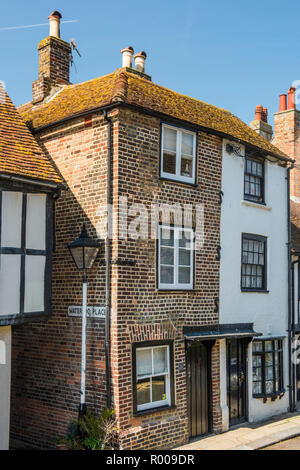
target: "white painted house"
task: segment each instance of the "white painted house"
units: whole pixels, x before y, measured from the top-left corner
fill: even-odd
[[[40,321],[48,317],[51,311],[51,282],[53,239],[53,214],[54,202],[62,185],[61,179],[47,157],[42,151],[27,128],[8,96],[2,88],[0,92],[0,282],[0,451],[9,448],[10,392],[11,368],[11,341],[12,329],[15,325],[33,321]]]
[[[223,429],[243,421],[255,422],[289,410],[289,342],[288,338],[289,304],[288,273],[289,262],[288,253],[289,232],[288,227],[288,200],[287,177],[290,164],[267,154],[261,154],[235,142],[224,139],[223,146],[221,229],[220,306],[220,324],[234,324],[237,332],[235,337],[222,340],[220,356],[221,364],[221,402]],[[268,125],[265,121],[258,123],[258,127],[263,127],[264,137],[271,135]]]

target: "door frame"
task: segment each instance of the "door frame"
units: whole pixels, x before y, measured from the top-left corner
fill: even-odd
[[[187,410],[189,433],[189,440],[196,439],[201,436],[204,436],[211,433],[213,429],[213,419],[212,386],[212,379],[211,375],[212,371],[212,348],[215,344],[215,340],[198,340],[194,341],[186,341],[186,375],[187,397]],[[189,378],[190,374],[190,361],[189,352],[192,347],[196,347],[200,343],[206,348],[207,360],[207,428],[208,426],[207,433],[196,436],[191,437],[191,427],[192,423],[191,408],[192,391],[191,391]]]
[[[249,363],[248,358],[248,346],[252,339],[251,337],[245,337],[243,338],[227,338],[226,341],[226,383],[227,391],[226,389],[227,397],[227,402],[229,418],[229,428],[243,423],[248,421],[249,411],[249,394],[248,390],[249,382],[249,376],[248,378],[249,372],[248,367]],[[228,342],[233,339],[241,343],[243,348],[244,348],[245,372],[244,396],[243,398],[244,402],[243,406],[244,410],[244,417],[239,420],[235,420],[235,422],[231,422],[230,417],[230,411],[229,390],[230,379],[229,372],[229,364],[228,360],[229,354]]]

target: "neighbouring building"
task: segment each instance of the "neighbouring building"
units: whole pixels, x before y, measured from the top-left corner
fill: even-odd
[[[291,230],[291,276],[290,280],[291,286],[291,316],[289,328],[291,336],[291,361],[292,399],[293,408],[299,408],[300,402],[300,366],[299,362],[300,356],[297,350],[299,350],[300,326],[300,264],[299,260],[300,254],[300,113],[296,106],[296,88],[291,86],[286,94],[281,94],[279,98],[279,111],[274,114],[274,144],[288,155],[295,161],[290,180],[290,208]]]
[[[0,450],[8,449],[9,443],[10,400],[11,388],[11,363],[14,352],[12,345],[12,334],[21,324],[25,333],[32,334],[29,324],[47,320],[51,312],[51,283],[53,240],[53,219],[54,203],[62,187],[62,180],[48,157],[38,145],[2,86],[0,90]],[[26,361],[27,352],[23,350],[23,358],[19,357],[18,366],[22,369],[22,360]],[[36,349],[34,334],[32,340]],[[31,384],[27,384],[28,390]],[[19,390],[20,395],[24,392]]]
[[[69,84],[70,45],[60,38],[59,27],[61,15],[55,11],[50,17],[50,35],[39,44],[39,77],[33,84],[33,100],[18,109],[38,142],[52,158],[69,187],[56,204],[56,248],[53,261],[53,311],[48,323],[20,326],[13,334],[13,387],[12,438],[42,448],[54,447],[58,438],[64,435],[68,423],[76,418],[79,403],[81,319],[72,315],[70,307],[81,304],[81,278],[68,253],[67,244],[77,236],[83,223],[94,238],[103,239],[102,229],[107,201],[111,202],[114,214],[109,258],[101,253],[89,275],[88,306],[105,306],[110,323],[108,343],[105,339],[105,323],[102,317],[88,319],[87,346],[87,406],[96,413],[109,403],[114,407],[119,428],[118,443],[120,449],[171,448],[199,435],[226,430],[235,417],[255,420],[287,409],[287,305],[288,242],[286,176],[290,160],[267,140],[229,112],[155,84],[145,70],[146,53],[137,53],[133,67],[133,48],[122,49],[122,67],[107,75],[79,84]],[[235,404],[241,400],[240,393],[250,394],[242,404],[246,412],[236,416]],[[265,379],[270,344],[275,371]],[[257,371],[255,390],[251,364],[255,359]],[[110,350],[110,370],[106,369],[106,349]],[[259,367],[263,368],[264,382],[259,383]],[[234,387],[243,374],[244,385]],[[280,374],[275,367],[276,357],[280,364]],[[271,380],[278,393],[271,393]],[[109,292],[107,296],[107,273],[109,278]],[[182,209],[187,218],[182,223]]]

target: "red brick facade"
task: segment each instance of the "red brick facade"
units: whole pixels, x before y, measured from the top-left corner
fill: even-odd
[[[159,118],[124,108],[120,108],[109,113],[113,121],[112,138],[113,142],[112,187],[113,206],[116,211],[121,197],[127,196],[129,206],[135,203],[144,203],[147,207],[156,202],[174,204],[204,204],[205,216],[205,245],[195,256],[195,287],[193,291],[161,291],[157,290],[156,241],[150,237],[146,240],[120,239],[117,235],[112,242],[112,259],[135,260],[135,266],[111,265],[111,356],[113,401],[119,428],[119,445],[121,449],[169,448],[188,440],[187,390],[186,383],[186,346],[182,330],[184,326],[208,325],[218,323],[218,315],[215,311],[215,302],[219,295],[219,263],[216,249],[219,244],[220,217],[219,192],[221,188],[221,138],[198,131],[197,166],[197,184],[193,186],[159,179],[160,137],[161,122]],[[96,238],[102,216],[100,208],[106,201],[107,124],[100,111],[86,118],[78,118],[39,133],[39,140],[50,155],[68,184],[69,190],[63,193],[56,206],[56,249],[53,274],[53,315],[47,323],[16,328],[13,333],[12,437],[45,448],[53,447],[57,439],[63,435],[68,422],[76,417],[79,399],[80,377],[81,319],[68,317],[68,306],[81,304],[81,278],[68,253],[67,244],[76,237],[84,221],[92,237]],[[162,340],[174,341],[175,407],[157,412],[133,415],[132,343]],[[104,321],[97,319],[88,321],[87,356],[87,406],[97,412],[105,405],[106,396],[105,381]],[[88,305],[105,305],[105,267],[100,263],[104,256],[102,252],[88,278]],[[212,410],[213,430],[220,431],[219,345],[217,341],[212,351]]]

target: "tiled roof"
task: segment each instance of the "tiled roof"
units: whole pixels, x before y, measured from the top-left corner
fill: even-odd
[[[292,249],[298,253],[300,253],[300,203],[297,203],[293,201],[290,201],[291,221],[291,231],[292,245]]]
[[[122,102],[192,123],[209,130],[214,131],[261,149],[271,154],[287,158],[286,155],[258,134],[238,118],[228,111],[178,93],[163,87],[124,69],[120,69],[111,74],[79,84],[65,86],[61,91],[48,102],[33,106],[31,102],[21,106],[19,110],[30,126],[35,129],[52,124],[66,118],[78,115],[83,112],[101,107],[116,102]]]
[[[37,143],[6,92],[5,92],[1,86],[0,91],[0,174],[3,174],[22,177],[54,183],[61,184],[62,180],[56,171],[53,165]]]

